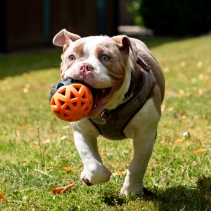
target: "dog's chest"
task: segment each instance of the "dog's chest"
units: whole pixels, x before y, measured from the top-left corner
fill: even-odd
[[[146,102],[151,91],[155,84],[155,79],[151,71],[145,70],[142,68],[140,68],[142,73],[142,80],[139,88],[131,99],[125,103],[121,105],[115,109],[110,111],[103,111],[100,116],[93,118],[89,119],[95,126],[99,131],[101,135],[109,139],[114,140],[121,140],[127,138],[123,132],[125,128],[131,120],[142,107],[145,103]],[[141,119],[140,122],[141,124]]]

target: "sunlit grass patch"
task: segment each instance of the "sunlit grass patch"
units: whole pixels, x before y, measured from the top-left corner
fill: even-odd
[[[51,112],[48,99],[50,91],[53,85],[60,80],[59,71],[60,51],[52,51],[5,57],[0,58],[0,157],[0,193],[7,198],[8,202],[0,199],[0,208],[6,210],[150,210],[211,210],[211,205],[209,199],[211,195],[211,179],[210,174],[211,160],[211,58],[210,36],[187,39],[166,39],[151,39],[146,41],[163,68],[166,80],[166,96],[162,106],[163,114],[160,122],[156,144],[143,182],[155,195],[150,197],[120,196],[119,192],[124,181],[125,172],[131,160],[133,152],[132,140],[126,140],[115,142],[99,137],[99,151],[105,165],[115,172],[120,172],[111,177],[110,181],[104,184],[90,187],[85,186],[80,180],[80,173],[84,167],[75,148],[71,130],[68,123],[60,120]],[[76,186],[61,194],[55,196],[52,192],[52,188],[65,186],[76,182]],[[63,167],[69,167],[73,171],[68,171]]]

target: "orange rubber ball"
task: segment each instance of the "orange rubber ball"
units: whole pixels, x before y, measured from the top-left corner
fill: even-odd
[[[76,83],[72,83],[74,84],[68,84],[70,85],[60,87],[54,94],[51,99],[50,102],[51,109],[56,116],[61,119],[65,121],[72,122],[77,121],[85,117],[90,111],[92,107],[93,101],[92,93],[91,92],[89,88],[82,84]]]

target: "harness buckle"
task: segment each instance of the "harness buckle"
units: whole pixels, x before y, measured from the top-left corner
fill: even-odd
[[[102,111],[102,113],[100,115],[101,118],[107,120],[111,118],[111,114],[106,110]]]
[[[107,120],[111,118],[111,114],[106,110],[102,111],[102,112],[99,116],[92,118],[92,122],[93,121],[97,124],[101,125],[105,125],[107,122]]]

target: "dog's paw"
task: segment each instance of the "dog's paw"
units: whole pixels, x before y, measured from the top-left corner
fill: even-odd
[[[137,191],[137,189],[135,190],[129,190],[125,188],[122,188],[121,192],[120,193],[120,194],[128,196],[127,195],[130,193],[132,193],[136,195],[141,196],[146,195],[144,196],[149,196],[149,197],[154,195],[152,191],[147,188],[143,187],[144,188]]]
[[[88,186],[95,185],[93,184],[98,184],[106,182],[110,179],[111,173],[112,172],[103,166],[101,166],[101,167],[95,170],[89,171],[87,169],[82,171],[81,176],[81,180]]]
[[[89,179],[86,178],[86,175],[82,175],[84,176],[81,175],[81,179],[87,186],[92,186],[94,184],[90,183]]]
[[[120,194],[124,195],[128,196],[127,195],[131,193],[137,195],[141,196],[144,195],[144,190],[142,185],[125,185],[125,183],[121,190]]]
[[[126,196],[130,193],[140,196],[144,196],[142,195],[148,196],[152,196],[154,195],[152,191],[145,187],[138,189],[137,188],[133,190],[131,189],[129,190],[128,188],[124,188],[124,186],[121,190],[120,194],[125,195],[126,195]]]

